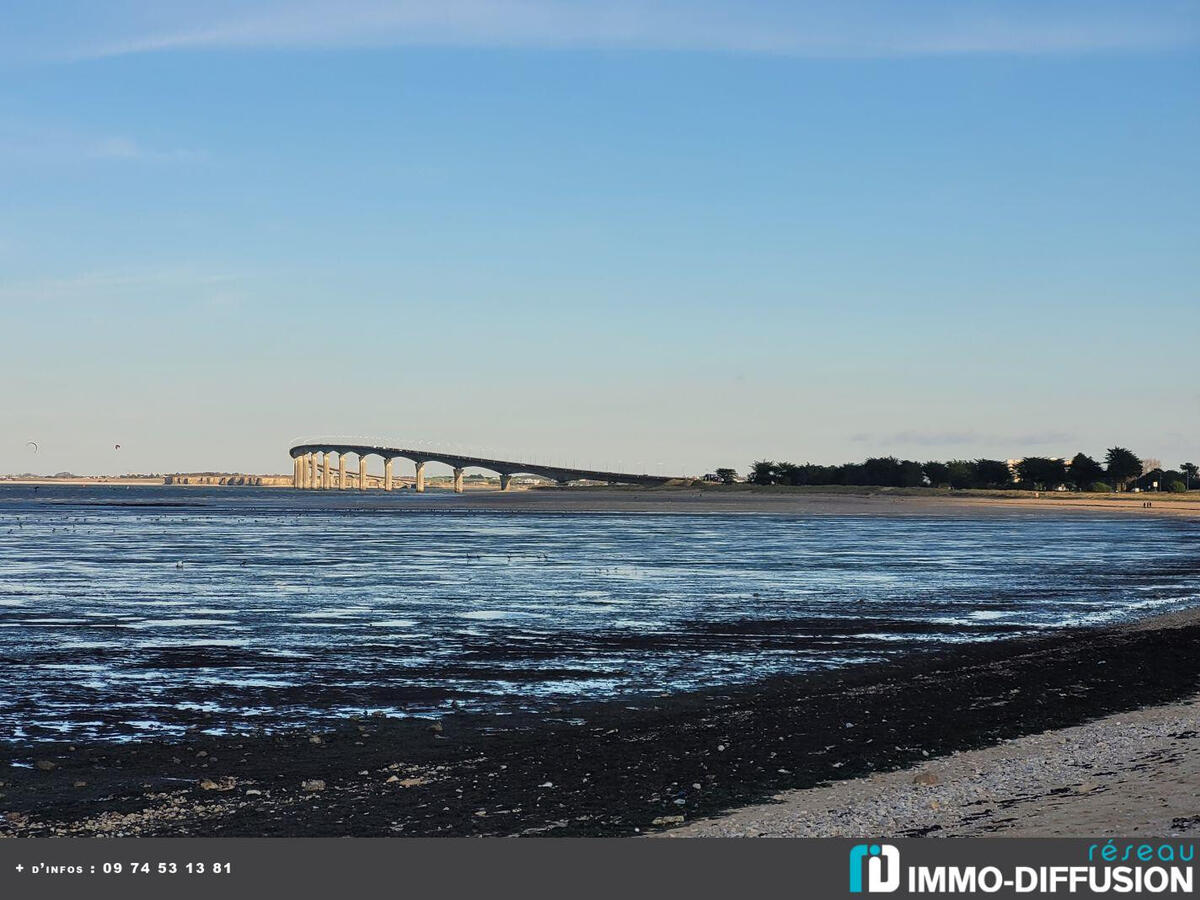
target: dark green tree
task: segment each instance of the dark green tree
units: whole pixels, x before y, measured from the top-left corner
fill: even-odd
[[[1125,488],[1128,483],[1142,474],[1142,464],[1140,458],[1127,448],[1119,447],[1107,449],[1106,458],[1106,471],[1110,479],[1121,489]]]
[[[801,467],[803,483],[813,485],[827,485],[841,483],[841,467],[825,466],[808,463]]]
[[[800,485],[805,483],[803,476],[803,468],[789,462],[780,462],[775,464],[775,483],[787,485]]]
[[[1000,460],[978,459],[975,463],[978,480],[983,487],[1010,487],[1013,481],[1012,474],[1006,462]]]
[[[847,463],[837,467],[836,483],[848,485],[867,485],[872,483],[868,477],[865,464]]]
[[[949,485],[953,488],[958,489],[978,488],[982,486],[975,462],[967,460],[952,460],[947,464]]]
[[[1026,457],[1017,464],[1017,474],[1021,483],[1036,490],[1054,490],[1060,485],[1065,483],[1067,479],[1067,471],[1065,463],[1061,460],[1041,457]]]
[[[950,468],[946,463],[934,461],[930,461],[923,464],[923,473],[932,487],[937,487],[948,486],[950,483]]]
[[[1104,474],[1104,470],[1100,463],[1084,453],[1080,452],[1070,461],[1068,474],[1070,482],[1079,490],[1086,490],[1094,483],[1098,482]]]
[[[760,485],[769,485],[777,483],[778,472],[776,464],[772,461],[763,460],[754,462],[751,467],[749,479],[752,483]]]
[[[1194,463],[1187,462],[1180,464],[1180,468],[1185,477],[1185,488],[1190,490],[1192,481],[1196,480],[1200,473],[1200,469]]]
[[[735,483],[737,476],[736,470],[729,468],[717,468],[714,474],[725,484],[731,484]]]
[[[862,465],[864,482],[871,485],[888,486],[900,486],[900,461],[893,456],[878,458],[869,458]]]
[[[921,464],[915,461],[909,460],[902,460],[900,464],[899,481],[900,486],[905,487],[918,487],[924,485],[924,477],[923,468]]]
[[[1166,490],[1171,483],[1178,482],[1184,484],[1186,490],[1186,475],[1182,471],[1174,470],[1165,470],[1162,474],[1160,485],[1160,490]]]

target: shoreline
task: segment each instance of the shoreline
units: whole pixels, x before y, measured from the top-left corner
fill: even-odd
[[[1094,720],[1081,725],[1008,740],[987,748],[952,754],[909,768],[807,789],[780,793],[764,804],[756,804],[665,832],[662,837],[849,837],[878,834],[900,837],[1048,837],[1145,835],[1193,837],[1200,833],[1200,693],[1179,702],[1144,708]]]
[[[422,495],[406,488],[389,495],[379,490],[298,491],[290,487],[266,486],[164,485],[159,482],[59,481],[32,482],[0,481],[0,487],[92,487],[173,488],[192,491],[211,490],[224,499],[248,500],[263,491],[273,498],[294,499],[298,508],[319,504],[334,508],[427,512],[444,510],[560,514],[591,513],[686,515],[843,516],[938,516],[959,517],[1033,515],[1049,513],[1162,516],[1200,519],[1200,491],[1182,495],[1163,493],[1078,494],[1051,492],[1038,495],[1021,491],[953,491],[906,488],[761,488],[741,485],[730,488],[711,486],[648,488],[631,487],[517,488],[503,493],[497,489],[473,488],[458,496],[446,488],[432,486]],[[51,491],[37,499],[53,503]]]
[[[900,661],[637,702],[578,703],[554,717],[455,715],[436,720],[357,718],[326,732],[191,738],[181,742],[120,745],[42,743],[0,752],[0,835],[424,836],[445,835],[631,836],[723,816],[790,791],[834,789],[889,771],[911,779],[910,767],[1111,716],[1188,700],[1200,692],[1200,609],[1121,626],[1064,632],[918,654]]]
[[[1044,494],[1030,497],[1026,492],[921,492],[917,489],[860,488],[836,490],[814,488],[729,490],[706,488],[627,488],[536,489],[507,493],[481,491],[456,503],[460,508],[544,512],[618,512],[622,513],[892,516],[931,516],[1024,515],[1055,512],[1200,518],[1200,496],[1157,494],[1112,494],[1096,495]]]

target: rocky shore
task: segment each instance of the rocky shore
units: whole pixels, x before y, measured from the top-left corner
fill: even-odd
[[[322,733],[205,737],[170,743],[8,746],[0,757],[0,835],[263,835],[639,835],[685,826],[792,791],[829,790],[888,772],[905,788],[924,787],[905,769],[1110,715],[1189,699],[1200,691],[1200,616],[1179,614],[1133,627],[1074,631],[918,655],[896,662],[635,703],[578,704],[547,717],[458,715],[436,720],[362,718]],[[990,771],[986,790],[1013,795],[1070,790],[1075,782],[1060,769],[1030,763]],[[932,813],[837,823],[817,818],[796,833],[850,833],[891,828],[897,833],[935,833],[954,817],[936,812],[950,801],[942,798]],[[1119,763],[1118,756],[1098,761],[1097,780]],[[1159,737],[1171,741],[1188,729],[1170,724]],[[1051,759],[1059,750],[1047,743],[1035,751]],[[1095,833],[1083,823],[1062,833]]]

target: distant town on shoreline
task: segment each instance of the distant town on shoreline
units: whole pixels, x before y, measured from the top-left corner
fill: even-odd
[[[837,465],[798,464],[762,460],[752,463],[746,481],[761,485],[845,485],[891,487],[937,487],[959,489],[999,489],[1012,488],[1043,491],[1069,490],[1095,492],[1129,491],[1150,489],[1183,493],[1197,486],[1198,466],[1191,462],[1180,463],[1177,469],[1166,469],[1160,459],[1140,458],[1126,447],[1112,447],[1107,450],[1102,463],[1082,452],[1071,458],[1030,456],[1006,460],[982,459],[917,462],[892,456],[869,458],[863,462]],[[730,469],[719,469],[714,475],[719,480],[729,482],[737,479],[737,473]]]

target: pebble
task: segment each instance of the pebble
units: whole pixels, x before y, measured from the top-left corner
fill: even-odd
[[[676,824],[680,824],[685,821],[685,817],[681,815],[673,815],[671,816],[664,816],[658,817],[652,820],[651,824],[657,826]]]
[[[306,780],[301,783],[301,788],[308,792],[318,792],[326,790],[326,783],[324,780],[316,779]]]

